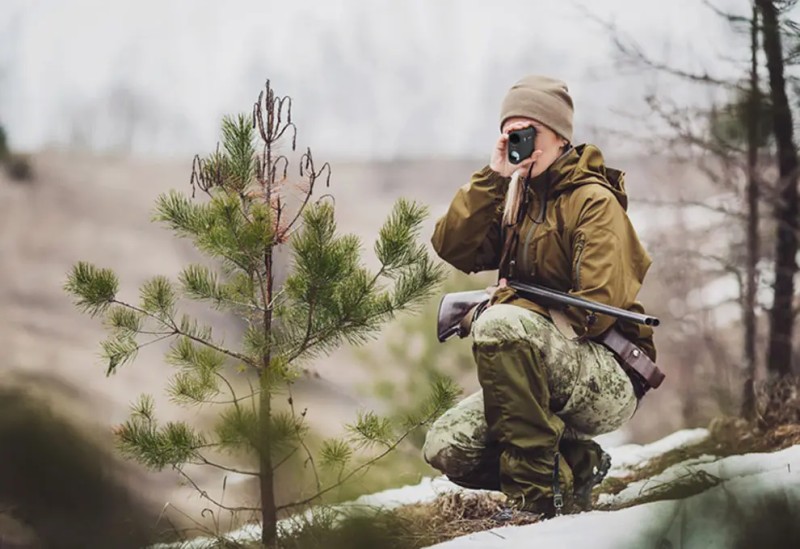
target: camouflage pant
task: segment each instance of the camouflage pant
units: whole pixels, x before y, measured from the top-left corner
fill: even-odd
[[[564,336],[548,318],[515,305],[495,304],[487,309],[473,324],[473,349],[482,390],[469,396],[441,416],[429,430],[423,450],[426,461],[455,481],[466,486],[502,490],[512,498],[533,501],[552,494],[552,474],[556,451],[561,454],[561,485],[571,490],[574,469],[576,483],[585,480],[596,462],[599,449],[589,438],[619,428],[633,415],[637,404],[630,381],[609,350],[595,342],[573,340]]]

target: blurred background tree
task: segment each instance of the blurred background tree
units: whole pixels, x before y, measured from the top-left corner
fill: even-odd
[[[707,105],[689,105],[665,92],[651,92],[646,97],[654,119],[661,120],[668,131],[652,131],[651,146],[654,155],[665,155],[694,170],[682,176],[692,184],[684,186],[679,178],[668,197],[636,200],[639,204],[672,209],[683,221],[663,232],[652,248],[660,268],[657,274],[674,305],[665,311],[665,323],[675,328],[665,333],[668,356],[677,358],[678,381],[684,388],[684,415],[689,425],[703,425],[716,413],[739,414],[752,421],[757,418],[755,381],[791,374],[793,328],[783,304],[796,299],[791,285],[796,269],[791,235],[797,236],[795,183],[782,184],[785,178],[775,166],[782,153],[775,120],[780,117],[784,135],[792,125],[791,109],[774,62],[769,62],[768,40],[789,42],[789,54],[776,56],[789,62],[796,57],[798,38],[797,26],[788,15],[795,2],[750,2],[750,13],[725,12],[710,1],[702,3],[731,27],[735,36],[748,38],[725,52],[725,59],[743,66],[741,79],[722,78],[712,69],[694,69],[649,55],[642,47],[611,23],[589,14],[611,34],[621,65],[658,75],[664,84],[678,80],[709,91]],[[733,322],[723,311],[729,305],[738,307],[740,322]],[[771,39],[764,10],[774,9]],[[736,294],[724,291],[727,279],[736,287]],[[780,115],[776,114],[776,99],[785,103]],[[776,248],[760,244],[771,241],[777,232]],[[780,353],[775,351],[775,341],[783,341]],[[765,58],[769,76],[763,77]],[[785,95],[775,94],[776,83]]]

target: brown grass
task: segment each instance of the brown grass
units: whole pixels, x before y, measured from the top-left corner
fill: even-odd
[[[462,493],[455,492],[443,495],[429,503],[401,507],[394,512],[397,516],[414,526],[408,530],[414,532],[414,546],[422,547],[439,543],[461,536],[502,526],[518,526],[539,522],[538,516],[526,513],[515,514],[511,520],[500,523],[490,518],[502,509],[506,497],[498,492]]]
[[[311,518],[301,517],[292,532],[279,541],[279,549],[371,549],[379,547],[383,549],[420,549],[461,536],[502,526],[517,526],[538,522],[538,516],[526,513],[517,514],[511,520],[500,523],[490,519],[503,505],[506,499],[502,494],[493,492],[471,493],[447,493],[428,503],[404,506],[391,511],[385,511],[378,508],[365,508],[356,513],[338,511],[334,508],[320,508]],[[250,548],[260,547],[259,543],[225,543],[221,539],[218,548]]]

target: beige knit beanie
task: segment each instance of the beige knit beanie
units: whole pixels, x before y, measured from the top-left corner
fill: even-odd
[[[573,101],[569,94],[567,85],[562,81],[544,76],[534,75],[529,75],[515,83],[506,95],[502,103],[500,121],[501,129],[504,122],[511,117],[518,116],[532,118],[546,125],[562,137],[572,142],[573,127],[572,123],[573,113]]]

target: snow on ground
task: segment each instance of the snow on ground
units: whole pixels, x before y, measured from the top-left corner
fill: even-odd
[[[650,444],[644,445],[629,444],[605,449],[612,457],[612,465],[608,477],[617,477],[625,475],[633,469],[643,465],[653,458],[679,448],[698,443],[707,438],[709,433],[707,429],[689,429],[675,432],[664,438]]]
[[[632,483],[616,495],[603,494],[598,504],[621,505],[658,490],[668,484],[683,479],[698,478],[702,476],[711,482],[726,481],[741,477],[752,476],[775,470],[785,470],[790,473],[793,463],[796,471],[800,470],[800,446],[794,446],[775,453],[736,455],[723,458],[712,456],[703,456],[671,466],[653,477]]]
[[[586,547],[616,549],[649,547],[695,549],[726,549],[732,547],[754,547],[754,539],[760,540],[759,546],[776,547],[763,539],[763,532],[785,532],[785,528],[792,528],[793,540],[798,536],[797,522],[793,522],[800,512],[800,445],[772,454],[751,454],[720,459],[710,463],[681,464],[663,472],[664,479],[675,478],[681,468],[703,470],[724,480],[719,485],[688,498],[648,503],[617,511],[598,511],[561,517],[528,526],[499,528],[462,537],[434,546],[430,549],[519,549],[531,547],[564,548]],[[792,540],[784,539],[779,546],[788,547]],[[764,530],[756,532],[753,528],[765,526]]]
[[[440,494],[464,490],[442,476],[433,478],[424,478],[419,484],[388,490],[374,494],[364,495],[345,505],[378,507],[389,509],[409,504],[422,503],[436,499]]]
[[[530,547],[583,547],[606,548],[671,547],[711,549],[733,547],[753,510],[763,508],[769,497],[777,497],[791,517],[800,514],[800,445],[779,452],[725,457],[702,456],[673,466],[653,478],[633,483],[617,495],[603,497],[601,504],[623,504],[682,477],[702,475],[716,485],[701,493],[685,499],[648,503],[617,511],[598,511],[562,517],[527,526],[500,528],[467,536],[436,545],[436,549],[519,549]],[[366,508],[389,509],[404,505],[431,501],[441,494],[462,489],[442,477],[424,479],[418,484],[364,496],[333,508],[346,514]],[[677,432],[650,445],[627,445],[607,450],[612,455],[613,473],[619,476],[668,451],[699,442],[709,435],[705,428]],[[258,525],[252,524],[225,536],[240,541],[258,539]],[[209,546],[208,540],[196,539],[183,544],[154,546],[163,549],[170,548],[193,549]],[[280,522],[283,529],[290,529],[295,522],[290,518]],[[313,509],[304,515],[312,517]]]
[[[442,476],[434,478],[424,478],[419,484],[388,490],[373,494],[364,495],[352,501],[333,506],[331,510],[345,514],[365,509],[382,509],[387,510],[406,505],[429,502],[435,500],[439,495],[455,491],[464,491],[464,489],[454,484]],[[260,524],[248,524],[223,536],[228,539],[241,542],[252,541],[260,539]],[[207,538],[196,538],[187,542],[168,544],[156,544],[150,549],[202,549],[210,546],[212,541]],[[296,524],[301,523],[305,520],[313,520],[314,509],[306,511],[301,517],[293,517],[279,521],[279,530],[290,531]]]

